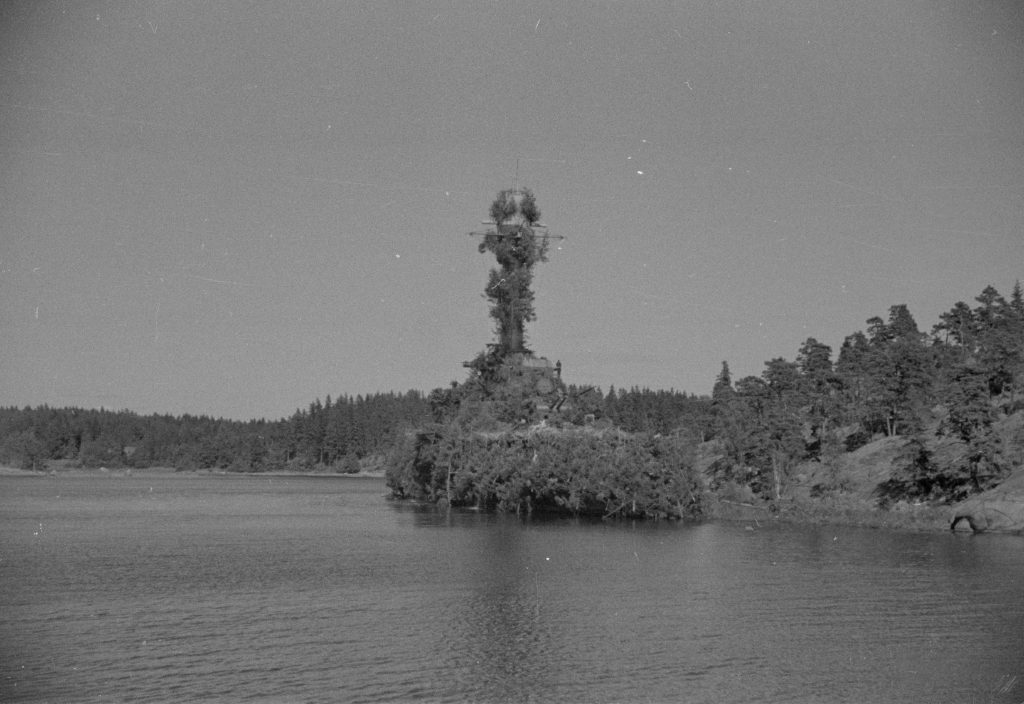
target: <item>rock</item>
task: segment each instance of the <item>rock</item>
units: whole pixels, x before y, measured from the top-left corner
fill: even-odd
[[[1011,477],[995,488],[972,497],[954,506],[951,524],[951,530],[963,529],[964,522],[975,532],[1024,533],[1024,471],[1018,470]]]

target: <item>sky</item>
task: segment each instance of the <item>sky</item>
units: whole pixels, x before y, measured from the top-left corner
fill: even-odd
[[[1024,272],[1024,7],[1019,2],[940,0],[569,2],[279,2],[159,0],[51,2],[11,0],[0,7],[0,406],[69,406],[246,419],[285,417],[321,397],[433,388],[466,378],[462,365],[495,338],[483,291],[493,260],[472,241],[497,192],[516,184],[532,188],[550,232],[561,236],[535,274],[537,320],[526,331],[535,353],[561,361],[567,383],[708,393],[725,360],[735,378],[760,374],[769,358],[793,358],[809,336],[833,347],[896,304],[906,304],[925,332],[958,300],[970,302],[989,284],[1007,295]]]

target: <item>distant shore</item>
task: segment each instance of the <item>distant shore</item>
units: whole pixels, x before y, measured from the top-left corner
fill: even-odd
[[[201,476],[205,475],[228,476],[272,477],[365,478],[384,478],[384,470],[373,470],[353,473],[305,472],[283,471],[253,472],[229,472],[222,470],[201,469],[197,470],[180,470],[170,467],[124,468],[66,468],[46,470],[29,470],[0,465],[0,476],[35,476],[40,477],[55,476],[85,477],[90,476],[158,476],[181,475]]]

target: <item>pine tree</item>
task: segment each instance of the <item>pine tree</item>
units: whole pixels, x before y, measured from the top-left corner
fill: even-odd
[[[870,424],[880,424],[886,435],[892,436],[918,427],[918,415],[931,382],[929,353],[924,337],[906,306],[901,304],[890,307],[889,322],[879,325],[879,318],[869,319],[870,343],[866,358],[868,381],[867,407]]]
[[[1024,292],[1022,289],[1020,279],[1015,282],[1012,292],[1009,305],[1015,316],[1019,319],[1024,319]]]
[[[968,447],[965,461],[959,474],[955,473],[950,483],[954,499],[962,492],[957,487],[967,485],[967,491],[981,491],[1002,475],[1000,438],[993,431],[992,425],[997,415],[989,399],[987,374],[975,364],[965,364],[958,369],[946,399],[948,415],[942,427],[943,431],[956,437]]]
[[[727,361],[723,361],[721,369],[715,380],[712,391],[712,400],[718,402],[725,402],[734,396],[735,393],[732,386],[732,382],[730,370]]]
[[[806,406],[804,413],[814,439],[813,443],[817,452],[829,426],[838,420],[839,412],[838,398],[840,383],[838,375],[834,370],[831,358],[831,347],[812,338],[808,338],[798,351],[797,362],[801,376],[801,387]]]
[[[1018,314],[1011,295],[1011,302],[1007,302],[992,286],[987,286],[976,299],[981,304],[972,313],[977,322],[978,334],[977,349],[973,357],[987,378],[989,393],[993,396],[998,396],[1006,390],[1014,391],[1015,381],[1024,364],[1024,322]],[[1019,286],[1015,286],[1016,294],[1019,298]]]

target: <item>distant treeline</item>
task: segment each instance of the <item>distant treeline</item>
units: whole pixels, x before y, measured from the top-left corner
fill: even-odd
[[[810,460],[826,461],[882,435],[908,438],[907,467],[888,484],[893,497],[956,498],[992,485],[1021,463],[1023,450],[993,432],[993,423],[1024,406],[1024,296],[1018,281],[1007,300],[990,285],[971,304],[958,302],[925,334],[904,304],[890,307],[887,318],[869,318],[866,329],[847,336],[834,360],[831,347],[809,337],[799,348],[794,362],[779,357],[766,362],[762,374],[734,380],[725,361],[707,398],[674,391],[570,388],[570,422],[613,425],[628,432],[688,438],[695,444],[711,441],[716,458],[709,470],[712,485],[735,482],[769,498],[779,496],[796,464]],[[165,466],[243,471],[293,470],[356,471],[361,460],[385,454],[409,430],[450,417],[459,392],[455,386],[425,394],[418,391],[318,400],[284,420],[239,422],[199,416],[140,415],[127,411],[40,408],[0,408],[0,463],[41,470],[52,459],[85,466]],[[962,451],[953,466],[933,463],[929,447],[938,436],[960,444]]]
[[[315,401],[306,409],[299,409],[289,418],[276,421],[256,420],[246,422],[211,418],[206,416],[139,415],[133,412],[49,407],[0,409],[0,463],[30,469],[43,469],[53,459],[84,467],[173,467],[179,469],[215,469],[246,472],[282,470],[354,472],[359,470],[359,459],[385,451],[403,429],[422,423],[429,415],[429,405],[423,393],[412,391],[404,394],[386,393]]]

